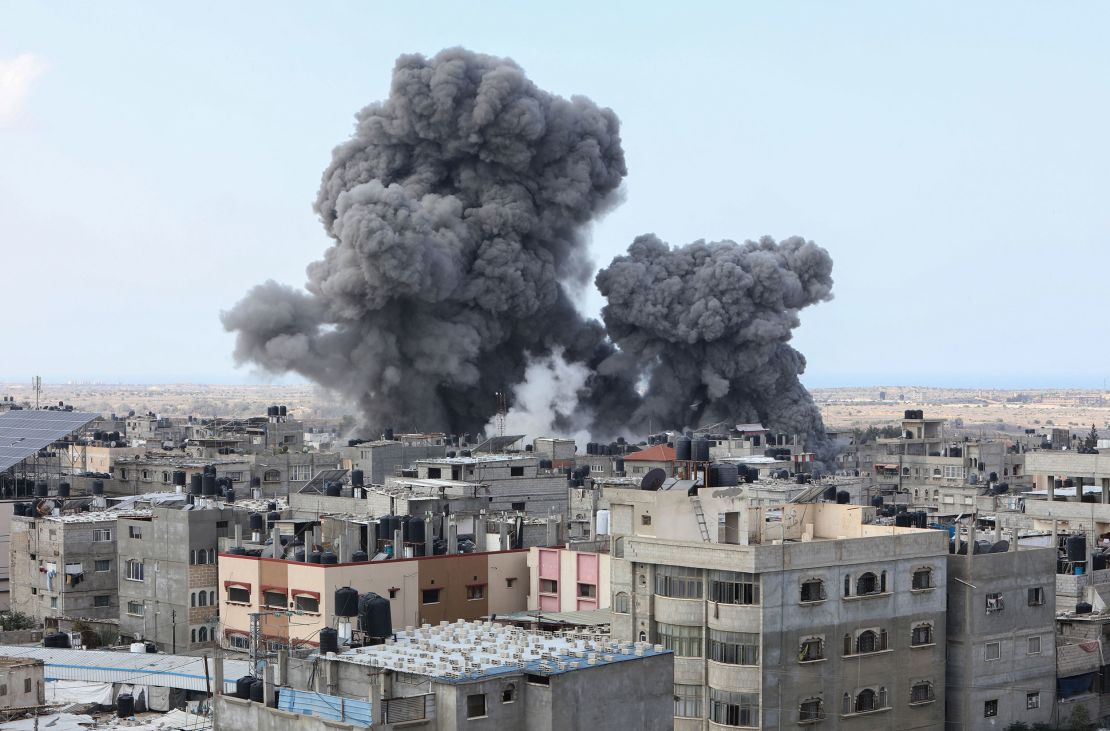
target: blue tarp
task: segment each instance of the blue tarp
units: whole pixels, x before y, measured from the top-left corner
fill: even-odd
[[[1058,698],[1066,698],[1088,692],[1090,691],[1096,674],[1094,672],[1081,675],[1061,678],[1058,678]]]
[[[343,722],[357,726],[370,727],[372,723],[372,708],[369,700],[359,700],[288,688],[279,688],[278,693],[278,706],[280,710],[319,717]]]

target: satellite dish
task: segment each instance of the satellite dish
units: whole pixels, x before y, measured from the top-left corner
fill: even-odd
[[[642,478],[640,488],[641,490],[658,491],[666,479],[666,474],[664,470],[659,468],[652,469]]]

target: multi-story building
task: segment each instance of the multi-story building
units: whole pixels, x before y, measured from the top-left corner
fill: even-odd
[[[948,537],[947,532],[874,524],[872,507],[824,503],[753,507],[733,488],[709,489],[691,496],[685,491],[606,490],[612,517],[612,632],[615,639],[659,643],[675,652],[674,716],[676,730],[733,727],[778,728],[819,723],[821,728],[942,729],[944,724],[945,671],[944,634]]]
[[[489,497],[489,510],[511,510],[543,515],[552,513],[565,514],[567,506],[567,480],[565,474],[553,469],[541,468],[539,459],[530,454],[500,454],[488,455],[462,456],[415,460],[413,464],[419,479],[440,479],[479,484],[481,493]]]
[[[647,473],[656,468],[663,469],[668,476],[674,475],[675,449],[665,444],[658,444],[624,456],[625,467],[624,472],[629,477],[640,479]]]
[[[390,601],[392,622],[395,628],[462,619],[477,619],[495,613],[513,613],[527,608],[528,577],[527,550],[402,558],[371,562],[327,564],[224,553],[218,559],[221,634],[228,648],[243,649],[247,648],[252,614],[261,613],[261,633],[272,646],[316,646],[321,628],[336,626],[334,594],[337,587],[351,586],[362,592],[374,592]],[[288,617],[290,609],[301,613]]]
[[[1055,626],[1056,552],[1054,548],[1024,548],[1005,552],[953,555],[947,557],[947,727],[951,729],[986,728],[1006,728],[1017,721],[1030,725],[1054,721],[1056,681]]]
[[[528,563],[530,575],[529,584],[528,609],[555,612],[567,612],[608,608],[610,603],[610,556],[606,553],[572,550],[565,548],[547,548],[531,547],[529,551]]]
[[[32,615],[38,622],[48,618],[114,619],[119,615],[118,580],[122,568],[117,563],[117,519],[121,514],[150,515],[147,510],[128,513],[117,511],[82,512],[55,516],[13,516],[11,523],[11,608]]]
[[[366,484],[383,484],[387,476],[395,475],[399,469],[408,467],[416,460],[445,457],[448,448],[443,434],[437,435],[418,435],[423,438],[402,434],[399,440],[389,440],[367,441],[351,440],[347,446],[337,449],[343,469],[364,471]]]
[[[120,632],[125,639],[153,641],[164,651],[176,653],[208,648],[218,640],[218,614],[220,589],[216,561],[219,539],[234,537],[236,524],[248,531],[247,518],[251,503],[238,503],[239,508],[214,503],[209,506],[200,504],[184,510],[180,504],[169,507],[155,507],[148,514],[123,517],[118,520],[119,606]]]

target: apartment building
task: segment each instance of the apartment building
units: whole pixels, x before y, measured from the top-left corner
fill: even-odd
[[[489,497],[489,510],[511,510],[543,515],[552,513],[565,514],[567,506],[567,482],[565,474],[552,468],[541,468],[539,459],[531,454],[508,454],[486,455],[477,455],[415,460],[412,465],[418,479],[440,479],[479,484],[482,488],[479,494]]]
[[[569,612],[608,608],[610,604],[610,558],[608,554],[554,547],[550,548],[531,547],[528,554],[529,584],[528,609],[553,612]]]
[[[399,469],[408,467],[416,460],[446,457],[447,448],[445,435],[438,435],[424,435],[420,438],[401,436],[400,440],[385,440],[367,441],[351,440],[346,447],[340,447],[337,451],[340,457],[341,467],[348,470],[362,470],[367,484],[383,484],[387,476],[395,475]]]
[[[819,728],[943,729],[945,700],[945,597],[948,545],[947,532],[875,524],[872,507],[823,503],[752,507],[737,489],[699,489],[693,497],[685,491],[606,489],[612,520],[612,632],[615,640],[656,642],[674,651],[674,728],[678,731],[709,728],[746,727],[770,729],[820,723]]]

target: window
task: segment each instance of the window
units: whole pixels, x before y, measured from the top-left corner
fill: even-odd
[[[123,480],[127,480],[127,472],[126,468],[121,468],[120,473],[120,479]]]
[[[914,570],[912,578],[912,589],[919,590],[933,588],[932,581],[932,569],[927,567]]]
[[[917,646],[930,645],[934,643],[933,638],[933,628],[931,623],[923,623],[913,627],[911,635],[911,646]]]
[[[847,597],[851,596],[851,575],[845,575],[844,579],[843,596]]]
[[[799,658],[799,662],[811,662],[824,659],[823,637],[810,637],[802,641],[800,645]]]
[[[515,684],[509,683],[502,689],[501,703],[511,703],[515,701],[516,697],[516,691]]]
[[[132,581],[144,581],[144,565],[142,561],[132,559],[127,561],[127,568],[126,579]]]
[[[228,639],[228,643],[229,647],[239,649],[249,649],[249,640],[248,636],[235,634],[230,636]]]
[[[880,687],[877,692],[875,689],[868,688],[861,691],[857,695],[853,707],[855,713],[865,713],[880,710],[886,708],[886,691],[885,687]]]
[[[801,702],[799,709],[799,722],[805,722],[818,721],[824,718],[822,707],[822,702],[820,698],[810,698]]]
[[[432,604],[439,603],[441,589],[437,588],[433,588],[431,589],[426,589],[422,591],[422,604]]]
[[[170,473],[167,471],[163,471],[162,474],[162,482],[166,484],[169,484],[170,480]]]
[[[111,535],[111,529],[95,529],[93,532],[93,542],[108,542],[112,540]]]
[[[478,584],[476,585],[467,586],[467,600],[480,600],[485,598],[485,584]]]
[[[510,469],[510,477],[524,477],[524,466],[511,466]]]
[[[641,516],[641,526],[652,526],[652,519],[650,515],[646,514]]]
[[[208,632],[207,627],[202,626],[198,632],[198,642],[203,643],[208,641]]]
[[[856,583],[856,594],[860,596],[879,594],[885,592],[885,571],[878,575],[873,572],[866,572],[861,575]]]
[[[53,610],[58,608],[58,597],[55,596],[50,598],[50,606]]]
[[[511,510],[516,511],[524,511],[526,508],[526,502],[511,502]]]
[[[262,481],[268,483],[276,483],[281,481],[281,475],[280,471],[276,470],[266,470],[263,474]]]
[[[553,579],[540,579],[539,584],[539,592],[547,594],[558,594],[558,581]]]
[[[675,625],[656,622],[655,627],[656,638],[658,643],[671,650],[679,657],[703,657],[702,641],[703,637],[701,626],[691,626]]]
[[[578,591],[577,596],[580,598],[596,598],[597,592],[597,587],[592,584],[578,583]]]
[[[1040,587],[1034,587],[1027,590],[1028,595],[1027,600],[1029,606],[1039,606],[1044,604],[1044,590]]]
[[[192,629],[190,633],[190,641],[195,644],[197,641],[197,633],[196,629]]]
[[[109,572],[111,569],[111,560],[96,560],[94,563],[94,568],[95,572]]]
[[[1027,654],[1040,654],[1041,650],[1041,639],[1039,636],[1027,637]]]
[[[207,605],[207,600],[206,592],[200,590],[198,600],[198,605],[203,607]],[[272,606],[271,604],[267,606]]]
[[[227,589],[227,601],[234,603],[242,603],[246,604],[251,602],[250,588],[230,586]]]
[[[988,614],[1004,610],[1003,593],[988,593],[985,600],[986,606],[986,611]]]
[[[144,616],[145,605],[140,602],[128,601],[126,611],[128,615],[137,616]]]
[[[294,465],[290,466],[289,480],[294,482],[307,481],[312,478],[311,471],[311,465],[304,464],[300,465]]]
[[[0,684],[0,696],[6,696],[8,692],[7,685],[5,684]]]
[[[467,697],[467,719],[484,717],[486,714],[486,698],[485,694],[469,694]]]
[[[991,661],[1000,659],[1000,642],[990,642],[985,644],[984,655],[984,659],[987,661]]]
[[[826,595],[823,581],[817,577],[803,582],[801,585],[800,602],[814,602],[826,600]]]
[[[996,700],[989,700],[984,702],[984,717],[996,717],[998,712],[998,701]]]
[[[295,598],[295,608],[300,611],[315,613],[319,613],[319,601],[316,597],[303,595],[297,595]]]
[[[928,681],[921,681],[911,685],[911,692],[910,703],[925,703],[934,701],[935,697],[932,683]]]
[[[110,595],[98,595],[94,597],[94,607],[103,608],[111,606],[111,599]]]
[[[702,685],[692,685],[674,684],[674,717],[701,718],[702,714]]]
[[[1026,706],[1028,710],[1037,709],[1040,707],[1040,692],[1030,692],[1026,694]]]
[[[217,602],[216,601],[216,593],[214,590],[209,592],[209,603],[211,606],[215,606]]]
[[[856,654],[864,654],[878,652],[887,649],[887,635],[885,630],[880,630],[876,632],[873,630],[865,630],[859,634],[856,639],[855,648]]]
[[[709,659],[716,662],[737,665],[758,665],[759,659],[759,634],[735,632],[709,629]]]
[[[759,695],[754,693],[743,693],[718,690],[711,687],[709,691],[709,717],[711,721],[722,725],[738,727],[743,726],[757,726],[759,722]]]
[[[191,592],[190,597],[190,603],[191,607],[196,607],[197,605],[197,601],[196,594]]]
[[[210,565],[216,563],[215,548],[209,549],[195,549],[190,552],[190,563],[193,565]]]
[[[278,591],[265,591],[263,594],[263,602],[265,607],[278,608],[282,609],[286,608],[287,600],[285,593]]]
[[[691,568],[670,566],[657,566],[655,574],[655,593],[660,596],[676,598],[702,599],[702,580],[700,570]]]
[[[753,605],[759,603],[759,580],[757,575],[745,572],[713,571],[710,574],[709,597],[710,601],[736,605]]]
[[[31,692],[32,688],[32,678],[24,678],[24,692],[27,693]]]
[[[545,675],[533,674],[526,674],[525,677],[527,682],[531,684],[542,685],[550,685],[550,677]]]
[[[613,611],[616,613],[626,614],[630,613],[631,605],[630,595],[625,592],[618,592],[613,598]]]
[[[438,467],[429,467],[427,470],[427,479],[440,479],[442,475],[442,470]]]

